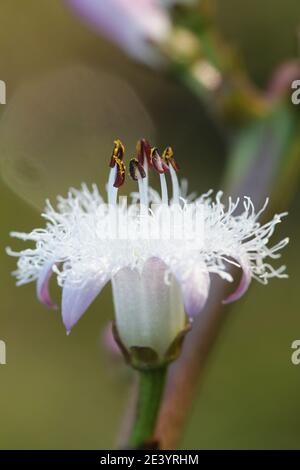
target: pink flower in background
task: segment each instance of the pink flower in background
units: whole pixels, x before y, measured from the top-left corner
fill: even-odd
[[[170,21],[166,10],[159,0],[66,0],[67,4],[71,6],[79,16],[96,30],[112,41],[116,43],[129,54],[138,59],[152,64],[159,61],[159,53],[152,45],[165,40],[170,30]]]

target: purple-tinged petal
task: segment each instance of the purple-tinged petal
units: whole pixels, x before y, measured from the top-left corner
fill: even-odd
[[[114,337],[112,329],[112,323],[110,322],[105,328],[103,332],[102,339],[102,343],[107,352],[110,354],[111,358],[115,359],[119,359],[123,357],[120,348],[117,343]]]
[[[65,0],[68,5],[87,23],[96,31],[101,33],[109,39],[116,43],[129,54],[140,60],[150,63],[156,63],[158,54],[156,50],[152,47],[150,43],[163,41],[167,36],[170,30],[170,20],[166,10],[160,3],[159,0]]]
[[[190,271],[188,275],[181,276],[180,273],[174,273],[179,283],[180,283],[184,306],[186,314],[190,317],[194,317],[199,314],[205,305],[208,297],[210,285],[210,277],[208,272],[202,265],[196,264]]]
[[[248,265],[248,264],[241,262],[240,263],[242,271],[242,276],[238,286],[236,290],[226,298],[223,302],[223,304],[227,304],[237,300],[240,299],[247,290],[250,284],[251,280],[251,270]]]
[[[41,270],[37,280],[36,288],[37,296],[40,302],[49,307],[50,308],[56,309],[58,307],[52,301],[50,296],[49,289],[49,281],[53,272],[52,269],[54,263],[53,261],[50,263],[46,263],[44,267]]]
[[[66,282],[63,287],[62,298],[62,318],[68,334],[79,319],[85,312],[93,301],[97,296],[108,281],[108,277],[99,279],[98,277],[87,282],[82,286],[77,286]]]

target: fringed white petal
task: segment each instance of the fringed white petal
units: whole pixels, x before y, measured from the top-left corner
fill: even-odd
[[[169,321],[171,304],[175,317],[182,314],[175,307],[184,304],[187,313],[190,317],[200,312],[206,302],[210,285],[209,276],[212,272],[227,281],[233,280],[227,266],[236,259],[244,272],[238,289],[226,299],[225,303],[238,299],[247,289],[252,278],[265,283],[273,277],[286,277],[284,266],[274,267],[269,262],[280,258],[280,252],[288,242],[287,238],[272,247],[268,243],[275,229],[285,214],[275,215],[273,219],[264,225],[259,224],[258,217],[262,211],[256,213],[250,198],[234,201],[229,199],[226,207],[219,192],[213,201],[211,191],[192,201],[180,199],[181,204],[164,206],[162,211],[151,208],[148,212],[140,212],[139,196],[134,193],[133,204],[116,204],[114,210],[104,203],[95,185],[91,191],[84,184],[80,190],[71,189],[66,199],[59,196],[57,209],[47,203],[44,215],[46,226],[26,234],[13,232],[11,235],[22,240],[33,242],[35,246],[16,252],[8,248],[7,253],[18,258],[18,268],[14,274],[19,285],[36,280],[39,299],[48,305],[52,305],[48,289],[48,281],[51,274],[51,263],[55,261],[61,267],[53,266],[59,285],[63,287],[63,316],[68,330],[73,326],[103,287],[95,281],[95,273],[99,273],[99,279],[113,278],[113,287],[116,306],[120,323],[122,315],[133,328],[140,328],[139,320],[125,314],[125,309],[132,313],[136,305],[144,316],[152,314],[157,318],[157,311]],[[159,194],[148,188],[149,204],[162,202]],[[166,270],[175,275],[181,287],[173,279],[169,287],[161,273]],[[242,204],[244,209],[236,214],[236,209]],[[111,227],[120,229],[112,233]],[[137,284],[137,289],[129,288]]]

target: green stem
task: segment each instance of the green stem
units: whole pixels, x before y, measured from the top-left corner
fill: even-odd
[[[143,446],[147,441],[151,440],[153,434],[164,388],[167,367],[162,367],[161,368],[150,370],[139,371],[139,394],[135,420],[129,441],[130,448],[137,448]]]

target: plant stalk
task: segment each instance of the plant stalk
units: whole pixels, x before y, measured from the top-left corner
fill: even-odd
[[[139,383],[138,400],[135,420],[129,441],[130,448],[143,448],[151,441],[154,431],[164,389],[167,367],[161,367],[161,368],[150,370],[139,370]]]

